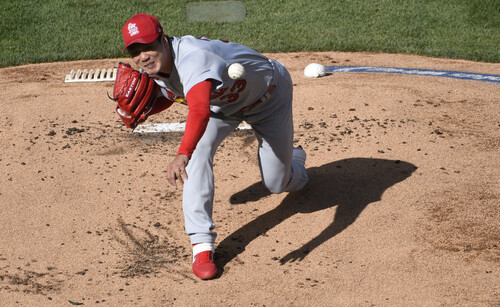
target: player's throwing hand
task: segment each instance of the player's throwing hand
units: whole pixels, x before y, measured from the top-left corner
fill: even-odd
[[[172,186],[176,189],[177,189],[177,181],[178,179],[181,184],[184,184],[184,178],[188,180],[188,176],[186,170],[187,169],[185,169],[189,161],[189,159],[186,155],[182,154],[178,154],[174,159],[167,168],[167,179]]]

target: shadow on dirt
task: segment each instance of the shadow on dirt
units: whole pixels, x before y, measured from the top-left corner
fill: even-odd
[[[308,169],[310,180],[307,186],[301,191],[287,195],[281,204],[274,209],[258,217],[231,234],[220,243],[216,250],[216,261],[219,268],[223,270],[224,266],[244,251],[246,246],[255,239],[293,215],[299,213],[310,213],[335,206],[337,207],[332,223],[317,236],[298,249],[289,253],[280,259],[281,264],[296,261],[300,261],[305,258],[307,254],[323,243],[337,235],[354,222],[367,205],[380,200],[385,190],[409,177],[417,169],[415,165],[403,161],[366,158],[350,158]],[[242,204],[248,201],[255,201],[269,194],[261,182],[259,182],[233,195],[230,200],[232,204]],[[297,234],[308,231],[306,229],[297,229]]]

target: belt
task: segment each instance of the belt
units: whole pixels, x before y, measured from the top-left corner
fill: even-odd
[[[275,88],[276,87],[275,85],[271,85],[263,96],[258,100],[250,105],[245,107],[241,109],[241,111],[246,112],[254,108],[261,103],[265,102],[266,101],[270,98],[272,92]]]

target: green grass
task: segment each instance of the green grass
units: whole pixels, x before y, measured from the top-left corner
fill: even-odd
[[[168,35],[176,36],[191,35],[225,39],[245,44],[261,52],[328,51],[362,51],[416,54],[438,57],[466,59],[487,62],[500,62],[500,1],[496,0],[298,0],[244,0],[247,10],[247,18],[241,23],[189,23],[186,19],[186,3],[196,1],[168,0],[159,1],[143,0],[117,1],[111,0],[1,0],[3,8],[0,12],[0,67],[43,62],[120,57],[122,48],[121,28],[125,21],[137,12],[153,14],[158,17]]]

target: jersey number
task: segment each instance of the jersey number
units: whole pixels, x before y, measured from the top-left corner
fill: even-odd
[[[218,99],[222,102],[231,103],[233,103],[237,101],[239,97],[239,93],[243,91],[245,89],[246,85],[246,80],[238,80],[237,79],[231,88],[227,87],[222,88],[215,91],[214,90],[210,98],[211,99]]]

